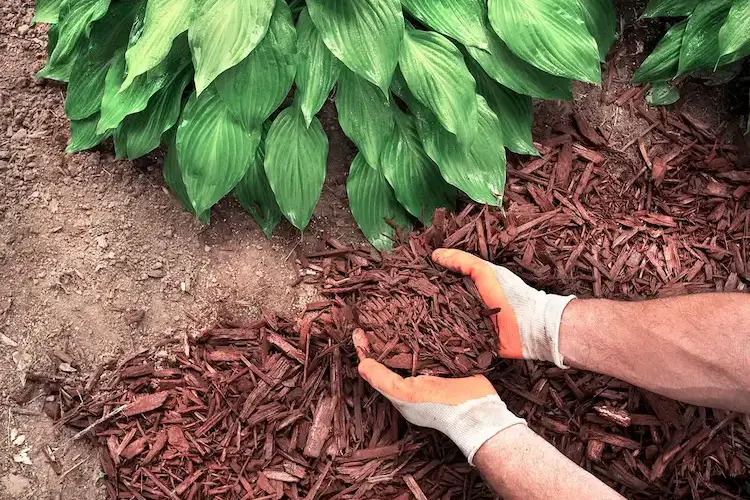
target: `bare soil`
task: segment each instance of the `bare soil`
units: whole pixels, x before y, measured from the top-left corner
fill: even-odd
[[[355,150],[337,126],[334,106],[325,107],[322,118],[330,139],[328,179],[310,227],[303,236],[284,223],[269,241],[235,201],[225,200],[213,210],[211,226],[203,225],[184,211],[162,182],[160,155],[134,162],[115,161],[111,146],[71,156],[63,152],[68,139],[63,86],[33,79],[46,57],[46,27],[31,26],[32,0],[0,0],[0,335],[0,426],[6,435],[0,438],[0,498],[92,499],[103,498],[97,461],[87,446],[71,444],[69,431],[55,429],[45,415],[13,413],[13,397],[19,393],[25,371],[51,372],[59,361],[49,354],[56,350],[70,354],[75,368],[86,373],[112,355],[152,346],[164,338],[207,327],[222,310],[250,318],[266,308],[291,316],[316,296],[316,289],[310,285],[289,286],[296,279],[292,263],[297,245],[314,245],[327,234],[347,243],[365,243],[347,207],[345,183],[347,169]],[[648,125],[619,108],[601,105],[600,89],[580,86],[576,102],[538,104],[536,138],[549,137],[553,125],[565,121],[577,109],[623,145]],[[736,134],[740,118],[724,114],[724,89],[712,95],[702,92],[680,105],[690,107],[716,131],[723,127]],[[643,58],[643,48],[622,46],[612,52],[618,63],[614,86],[624,87],[636,61]],[[61,479],[50,467],[42,450],[49,445],[65,471],[79,465]],[[19,464],[12,458],[26,447],[32,465]],[[22,446],[11,443],[11,433],[27,436]],[[622,161],[642,161],[632,147]],[[39,398],[24,408],[39,410],[42,402]]]

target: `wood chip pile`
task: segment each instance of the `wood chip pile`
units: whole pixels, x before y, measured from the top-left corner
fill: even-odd
[[[494,358],[495,339],[488,316],[471,282],[433,266],[428,257],[434,247],[461,248],[511,268],[532,284],[559,293],[607,297],[638,298],[704,291],[742,290],[749,278],[747,264],[749,171],[737,168],[735,151],[687,115],[659,115],[639,105],[638,89],[613,98],[624,108],[643,115],[650,125],[627,145],[612,145],[598,128],[577,115],[575,125],[557,127],[557,134],[540,144],[541,157],[509,170],[505,212],[468,205],[457,216],[438,211],[431,229],[402,236],[392,254],[348,247],[329,237],[324,248],[300,257],[301,279],[319,284],[327,300],[310,304],[299,320],[291,321],[269,314],[247,324],[230,320],[191,339],[134,356],[82,380],[34,375],[30,381],[43,384],[61,405],[48,411],[97,445],[111,498],[156,499],[478,499],[494,497],[452,444],[435,432],[409,427],[385,399],[375,393],[358,377],[350,333],[356,328],[365,328],[378,359],[405,374],[487,374],[508,406],[563,453],[630,498],[738,498],[750,472],[750,416],[692,406],[665,399],[609,377],[530,362],[508,362]],[[622,160],[629,148],[637,148],[644,165]]]

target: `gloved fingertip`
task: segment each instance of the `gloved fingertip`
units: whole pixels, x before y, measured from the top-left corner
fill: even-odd
[[[367,355],[370,351],[369,346],[369,342],[364,330],[359,328],[354,330],[352,337],[355,349],[357,353],[359,361],[361,362],[367,359]]]
[[[433,261],[443,266],[443,262],[450,257],[451,253],[455,250],[440,248],[433,251],[431,257]]]

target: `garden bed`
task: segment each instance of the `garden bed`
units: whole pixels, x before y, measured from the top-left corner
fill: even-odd
[[[319,286],[327,300],[310,303],[302,316],[292,321],[268,312],[254,322],[227,318],[199,335],[121,360],[96,391],[89,380],[47,380],[47,385],[64,403],[62,424],[89,429],[82,434],[97,445],[111,498],[203,498],[217,495],[228,498],[493,498],[478,476],[443,435],[407,426],[386,400],[375,393],[358,377],[350,334],[356,328],[365,328],[381,361],[402,372],[455,375],[486,373],[510,407],[563,453],[630,498],[737,497],[750,468],[750,418],[746,415],[692,406],[667,399],[606,376],[530,362],[495,359],[491,326],[470,282],[434,266],[428,257],[434,247],[459,248],[506,265],[536,286],[586,297],[634,298],[667,296],[691,292],[743,290],[748,277],[746,241],[750,212],[741,205],[748,190],[746,172],[736,169],[736,152],[690,115],[653,116],[636,102],[637,90],[617,97],[652,123],[634,141],[649,168],[617,170],[622,155],[581,117],[539,146],[544,155],[509,171],[506,212],[468,205],[457,216],[438,211],[433,228],[404,236],[392,253],[381,253],[328,238],[320,249],[297,255],[298,280]],[[104,421],[93,429],[89,425],[104,415]]]

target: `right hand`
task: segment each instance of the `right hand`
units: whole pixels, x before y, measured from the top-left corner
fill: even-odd
[[[523,280],[506,268],[492,264],[466,252],[450,249],[436,249],[432,255],[433,261],[448,269],[470,277],[474,282],[486,306],[490,309],[500,309],[492,318],[498,335],[500,356],[507,358],[540,360],[554,362],[558,367],[565,368],[564,359],[559,349],[559,332],[563,311],[567,305],[575,296],[561,296],[546,293],[528,286]]]

